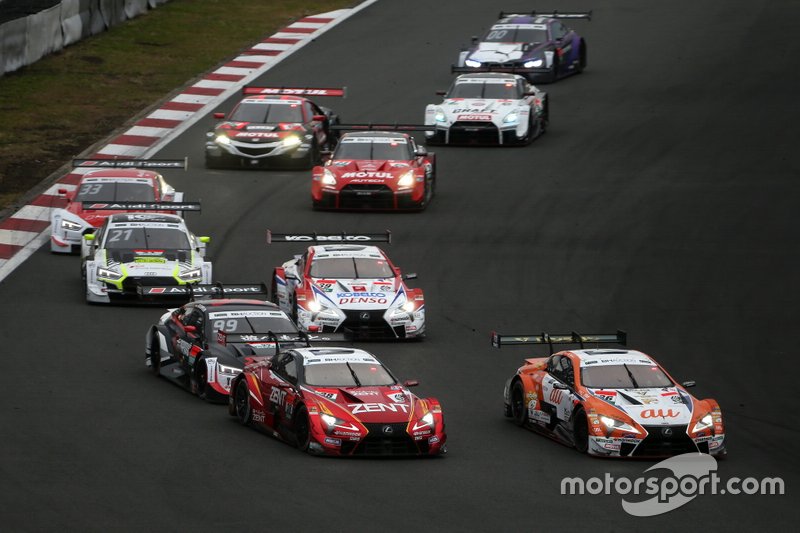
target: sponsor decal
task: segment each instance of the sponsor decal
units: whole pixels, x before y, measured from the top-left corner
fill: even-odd
[[[262,422],[262,424],[265,420],[265,413],[261,410],[254,409],[252,414],[252,418],[254,422]]]
[[[675,412],[671,409],[647,409],[642,411],[640,416],[645,419],[652,418],[677,418],[680,414],[679,412]]]
[[[393,177],[393,174],[389,172],[379,171],[375,172],[369,171],[356,171],[352,172],[348,172],[342,173],[341,178],[389,178]]]
[[[366,235],[319,235],[315,237],[306,235],[287,235],[284,239],[288,242],[296,241],[303,242],[313,241],[315,240],[320,242],[327,241],[335,242],[348,241],[369,241],[373,239]]]
[[[270,394],[270,402],[274,403],[278,405],[283,405],[287,394],[286,390],[281,389],[277,387],[273,387]]]
[[[380,394],[376,391],[372,390],[355,390],[351,391],[348,391],[348,393],[354,396],[377,396]]]
[[[457,116],[457,120],[462,121],[492,121],[492,116],[489,114],[461,114]]]
[[[393,404],[375,403],[364,403],[362,404],[348,404],[353,414],[383,412],[391,412],[398,413],[396,412],[409,413],[409,406],[406,404],[397,403]]]
[[[563,396],[563,392],[561,389],[557,389],[553,388],[549,396],[550,402],[554,404],[558,404],[560,403]]]
[[[325,443],[330,445],[337,446],[341,446],[343,440],[334,438],[328,437],[325,438]]]

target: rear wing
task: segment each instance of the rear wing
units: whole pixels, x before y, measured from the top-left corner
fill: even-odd
[[[430,125],[410,124],[388,123],[366,123],[364,124],[334,124],[329,127],[333,130],[362,131],[434,131],[436,127],[432,128]]]
[[[530,345],[547,344],[552,354],[554,344],[579,344],[582,350],[586,343],[598,344],[603,343],[613,343],[625,346],[627,342],[627,333],[619,329],[615,334],[581,334],[573,332],[566,334],[559,334],[553,335],[543,332],[539,334],[523,335],[509,335],[492,332],[492,347],[499,348],[504,345]]]
[[[243,95],[280,95],[303,96],[317,96],[346,97],[347,87],[337,88],[319,88],[305,87],[301,88],[283,87],[267,87],[243,86]]]
[[[72,164],[73,168],[82,168],[86,167],[95,168],[127,168],[152,169],[179,168],[188,169],[188,157],[181,160],[153,159],[148,160],[144,159],[73,159]]]
[[[529,73],[541,71],[544,69],[534,67],[528,68],[521,66],[504,66],[482,65],[478,67],[459,66],[451,64],[451,73],[475,73],[490,72],[509,73],[513,74],[518,73]]]
[[[545,17],[559,19],[586,19],[591,21],[592,11],[580,12],[561,12],[555,10],[551,12],[540,12],[533,10],[534,11],[524,13],[516,12],[512,12],[500,11],[498,18],[503,18],[517,16],[524,16]]]
[[[265,301],[267,294],[267,287],[263,282],[258,284],[230,284],[224,285],[220,283],[212,284],[188,284],[180,286],[145,286],[139,285],[137,288],[137,294],[141,297],[157,297],[186,296],[191,302],[202,297],[209,298],[227,298],[242,297],[254,299],[261,295]]]
[[[276,344],[279,348],[281,343],[288,344],[293,344],[302,343],[307,347],[312,346],[311,342],[340,342],[351,341],[353,337],[342,333],[336,333],[314,334],[301,331],[293,332],[278,333],[270,331],[266,333],[238,334],[230,334],[218,329],[217,334],[217,339],[220,344],[224,345],[231,343],[266,344]]]
[[[351,233],[343,232],[339,234],[298,233],[274,233],[270,230],[267,230],[267,244],[282,242],[304,242],[323,243],[384,242],[391,243],[391,231],[387,230],[383,233]]]
[[[155,211],[159,212],[166,211],[184,211],[201,212],[201,204],[198,202],[104,202],[98,202],[84,201],[82,204],[82,210],[112,210],[129,211],[133,210],[140,211]]]

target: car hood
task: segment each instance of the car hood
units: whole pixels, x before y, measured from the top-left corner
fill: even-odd
[[[404,303],[406,299],[406,293],[404,288],[397,279],[388,278],[379,280],[315,280],[313,291],[318,302],[343,309],[357,310],[362,309],[381,309],[393,307]]]
[[[152,270],[162,268],[174,269],[174,262],[191,263],[192,259],[192,254],[191,250],[171,250],[149,249],[125,249],[123,250],[106,250],[107,257],[109,262],[113,262],[126,264],[127,268]]]
[[[480,62],[502,63],[519,60],[525,55],[531,55],[523,50],[524,43],[506,43],[482,42],[472,52],[468,58]]]
[[[421,410],[419,399],[402,386],[395,385],[393,386],[355,387],[339,388],[317,387],[306,387],[315,395],[323,399],[322,404],[332,403],[345,411],[362,423],[398,423],[410,421],[413,413]],[[336,414],[335,410],[331,411]]]
[[[441,106],[451,119],[462,121],[468,120],[489,121],[499,121],[520,104],[518,100],[511,100],[475,99],[466,99],[452,98],[444,101]]]
[[[281,139],[293,134],[297,135],[298,131],[280,129],[279,124],[267,124],[229,121],[218,124],[215,129],[217,134],[223,134],[234,140],[242,142],[259,142]]]
[[[589,389],[591,394],[623,411],[639,424],[648,426],[669,425],[685,425],[689,423],[692,417],[693,403],[691,396],[676,387],[668,387],[664,388],[628,389]]]

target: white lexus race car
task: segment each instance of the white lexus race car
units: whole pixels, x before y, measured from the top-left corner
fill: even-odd
[[[425,304],[422,290],[407,287],[403,280],[416,279],[416,274],[402,275],[400,269],[395,267],[379,247],[366,244],[371,241],[389,241],[390,233],[385,234],[331,235],[301,234],[269,234],[268,242],[300,242],[307,241],[328,243],[308,247],[306,252],[293,258],[274,270],[272,288],[272,299],[285,312],[293,317],[301,330],[318,333],[343,333],[358,338],[406,339],[423,337],[425,333]]]
[[[437,93],[445,97],[443,103],[427,105],[425,113],[425,125],[435,126],[425,134],[428,143],[463,144],[478,143],[508,145],[528,144],[545,132],[548,124],[548,103],[547,94],[529,83],[523,76],[513,74],[491,73],[476,73],[459,75],[448,91]]]
[[[164,287],[181,286],[192,283],[210,284],[212,277],[212,263],[203,259],[210,237],[197,237],[189,231],[181,216],[165,214],[129,213],[110,215],[96,233],[84,235],[81,252],[83,265],[82,273],[87,301],[93,303],[108,303],[112,301],[157,301],[172,296]],[[174,296],[186,300],[185,290]],[[157,286],[160,290],[146,290]]]

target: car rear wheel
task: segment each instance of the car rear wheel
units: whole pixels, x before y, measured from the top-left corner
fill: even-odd
[[[573,433],[575,448],[580,452],[585,454],[588,450],[588,443],[589,435],[588,422],[584,409],[580,408],[575,413],[573,420]]]
[[[304,406],[298,408],[295,417],[295,433],[297,448],[300,450],[305,452],[309,450],[310,440],[311,440],[310,421],[307,410]]]
[[[151,340],[149,353],[148,357],[150,362],[150,369],[153,374],[157,376],[160,374],[161,358],[160,349],[160,345],[158,337],[158,334],[155,334]]]
[[[511,393],[511,403],[510,407],[511,413],[511,417],[516,425],[522,426],[526,424],[527,418],[527,409],[525,403],[525,396],[524,387],[521,381],[517,379],[512,386]]]
[[[252,419],[252,410],[249,403],[249,392],[246,380],[240,379],[237,384],[234,393],[234,405],[235,415],[243,425],[249,425]]]
[[[198,359],[195,364],[196,365],[194,375],[192,379],[192,392],[201,398],[205,398],[208,384],[208,368],[205,359]]]
[[[579,51],[578,63],[576,67],[576,72],[579,73],[583,72],[587,65],[587,51],[585,42],[581,39]]]

